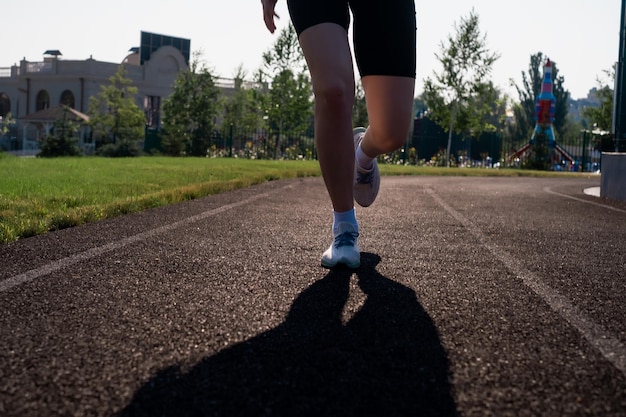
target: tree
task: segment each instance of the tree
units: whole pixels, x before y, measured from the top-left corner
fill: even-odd
[[[485,131],[494,132],[500,134],[504,134],[508,128],[507,113],[507,109],[509,108],[510,98],[507,94],[502,93],[499,89],[493,88],[493,93],[489,101],[482,103],[485,107],[485,115],[484,119],[485,125]]]
[[[259,73],[259,81],[263,82],[267,78],[272,80],[268,98],[266,111],[269,127],[278,130],[274,145],[278,156],[282,136],[299,136],[310,126],[313,113],[311,100],[312,92],[311,84],[304,58],[298,42],[297,35],[291,24],[282,30],[272,48],[264,54],[264,67]]]
[[[214,132],[217,117],[222,110],[221,91],[215,84],[215,75],[200,61],[201,53],[195,53],[188,71],[181,72],[175,82],[173,93],[165,101],[163,107],[164,117],[163,121],[164,135],[163,147],[165,152],[171,155],[180,155],[184,153],[195,156],[206,156],[210,138]]]
[[[435,55],[443,67],[441,73],[434,73],[434,79],[428,77],[425,82],[423,97],[428,107],[429,116],[448,133],[448,143],[446,155],[446,165],[450,165],[450,152],[453,133],[479,137],[488,125],[484,118],[488,112],[487,104],[496,98],[496,90],[488,79],[493,65],[500,55],[489,50],[487,46],[486,37],[480,32],[478,15],[472,10],[468,16],[461,19],[460,23],[455,25],[455,36],[448,36],[447,44],[442,42],[440,46],[440,53]]]
[[[613,114],[613,107],[614,93],[613,88],[609,87],[614,83],[615,75],[615,69],[613,69],[604,71],[609,80],[610,84],[604,84],[599,78],[597,81],[596,95],[600,103],[600,107],[585,107],[582,111],[584,117],[588,120],[590,125],[602,131],[610,131],[612,126]]]
[[[263,75],[272,78],[276,76],[285,70],[290,69],[296,74],[304,73],[308,72],[303,53],[300,47],[296,31],[293,25],[289,24],[288,26],[282,29],[275,42],[270,49],[263,54],[263,60],[264,64],[262,70]]]
[[[9,112],[8,112],[5,117],[0,117],[0,136],[4,136],[5,135],[9,132],[9,126],[15,123],[15,121],[12,117],[11,113]]]
[[[280,72],[273,80],[269,95],[270,99],[270,107],[268,113],[269,122],[271,127],[278,130],[279,136],[276,143],[278,151],[280,141],[280,137],[294,137],[300,135],[305,132],[310,124],[312,112],[311,110],[310,87],[309,81],[305,74],[301,73],[296,75],[289,68]]]
[[[369,124],[367,109],[364,90],[361,81],[359,80],[356,85],[354,104],[353,106],[352,113],[353,127],[367,127]]]
[[[36,156],[43,157],[76,156],[81,155],[81,151],[77,145],[78,141],[76,134],[78,127],[68,116],[68,107],[64,105],[62,117],[54,122],[52,133],[42,140],[40,146],[40,153]]]
[[[224,110],[224,117],[223,124],[231,128],[236,132],[255,132],[263,126],[263,111],[262,86],[260,83],[256,83],[256,87],[248,88],[245,84],[246,73],[241,65],[237,70],[234,77],[235,81],[235,91],[234,95],[225,101]]]
[[[113,156],[134,156],[140,153],[139,143],[145,136],[145,115],[135,101],[138,89],[132,85],[132,80],[126,77],[126,71],[124,65],[120,65],[116,73],[109,78],[110,84],[102,86],[100,93],[90,98],[88,113],[90,117],[89,123],[92,128],[97,143],[105,145],[97,151],[100,155]]]
[[[584,117],[588,119],[588,123],[592,128],[592,134],[596,149],[602,152],[611,152],[615,150],[614,134],[609,132],[612,130],[613,114],[614,90],[609,86],[614,84],[615,76],[615,68],[604,71],[608,79],[609,84],[604,84],[599,78],[597,81],[598,87],[596,90],[596,95],[600,103],[599,107],[585,107],[582,112]],[[597,135],[598,130],[602,132]]]

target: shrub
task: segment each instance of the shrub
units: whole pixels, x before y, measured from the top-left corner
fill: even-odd
[[[103,145],[96,150],[96,155],[106,157],[136,157],[141,155],[142,153],[141,149],[137,141],[121,141],[116,143]]]
[[[52,134],[40,141],[40,153],[36,156],[43,157],[77,156],[83,154],[78,146],[78,138],[76,137],[77,127],[68,117],[68,108],[64,107],[63,115],[61,119],[55,121]]]

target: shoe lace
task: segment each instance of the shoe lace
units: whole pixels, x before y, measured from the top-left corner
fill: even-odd
[[[357,184],[370,184],[373,182],[374,176],[373,169],[372,171],[365,173],[357,172],[357,176],[356,180]]]
[[[358,233],[354,232],[345,232],[336,236],[334,240],[334,244],[336,248],[338,248],[344,246],[353,246],[358,236]]]

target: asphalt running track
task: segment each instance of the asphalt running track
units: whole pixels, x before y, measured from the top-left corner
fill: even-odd
[[[369,209],[356,209],[361,225],[362,268],[328,271],[319,266],[320,255],[329,243],[329,206],[321,178],[279,181],[28,239],[0,247],[0,416],[7,416],[427,416],[626,416],[626,204],[586,195],[582,190],[599,185],[599,177],[535,179],[531,178],[384,177],[379,198]]]

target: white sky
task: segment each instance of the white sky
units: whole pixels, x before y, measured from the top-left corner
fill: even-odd
[[[8,67],[24,59],[41,62],[44,50],[59,49],[66,60],[90,58],[110,62],[121,62],[130,47],[139,46],[140,30],[191,39],[191,51],[203,50],[204,61],[220,76],[230,78],[241,63],[250,75],[261,65],[262,54],[271,47],[275,39],[263,26],[260,0],[211,0],[200,2],[188,0],[164,1],[110,0],[106,2],[88,2],[73,0],[58,2],[34,0],[28,2],[6,1],[0,8],[0,27],[4,36],[0,46],[0,67]],[[573,98],[586,97],[588,90],[597,85],[596,78],[605,79],[603,71],[610,68],[618,57],[621,0],[527,0],[523,2],[486,0],[416,0],[418,19],[418,58],[416,95],[421,92],[423,79],[439,69],[435,55],[441,42],[454,32],[454,24],[474,9],[480,19],[481,32],[486,35],[489,48],[502,54],[494,66],[493,81],[516,99],[516,95],[508,85],[510,79],[521,85],[521,72],[527,72],[531,54],[541,52],[555,61]],[[278,0],[277,11],[280,16],[279,30],[290,21],[285,0]]]

